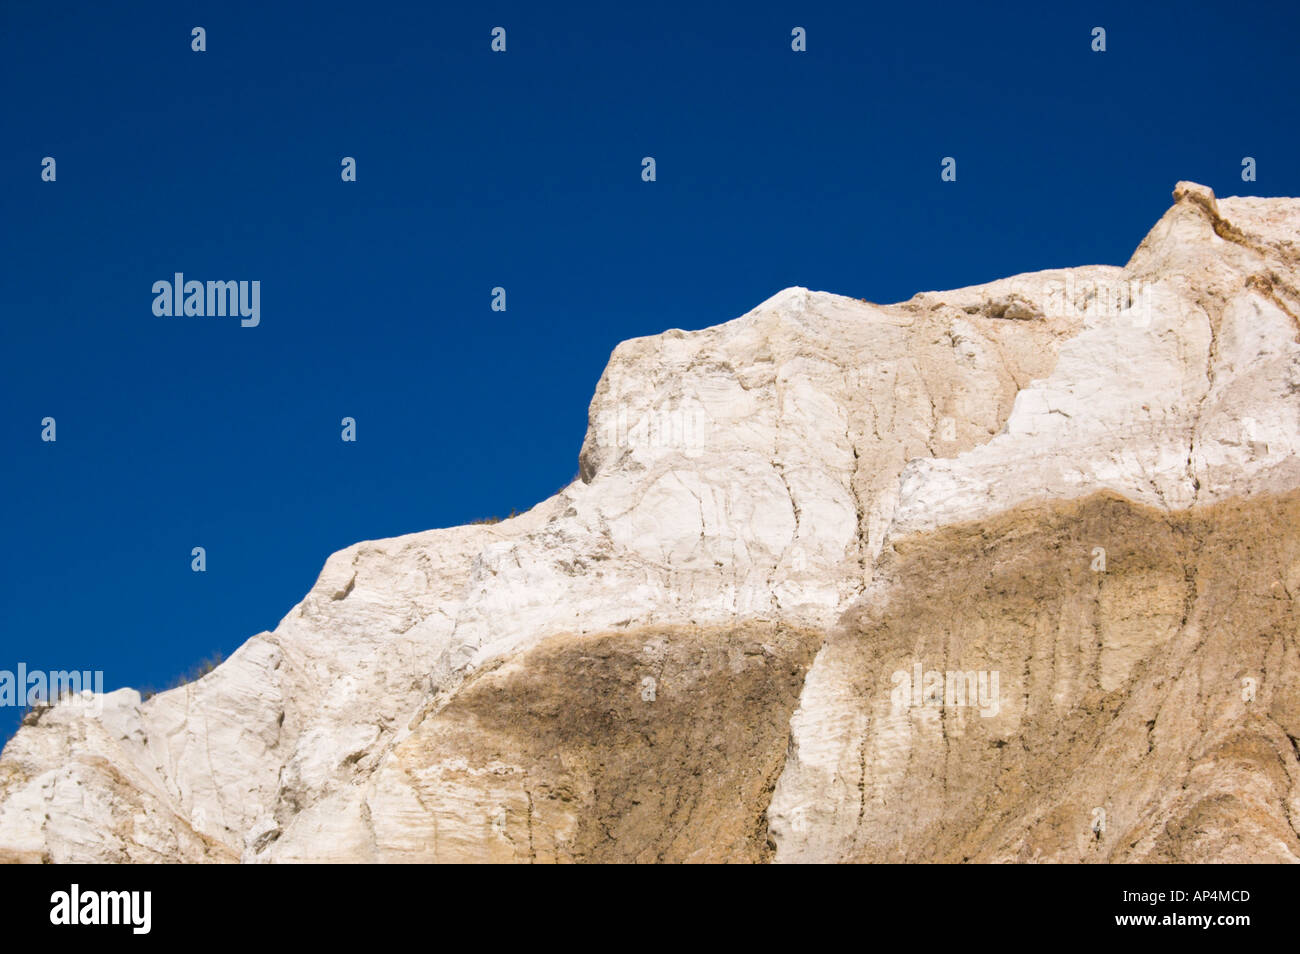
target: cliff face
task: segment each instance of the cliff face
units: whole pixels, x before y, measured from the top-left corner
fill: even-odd
[[[881,570],[881,589],[849,611],[822,647],[793,722],[795,743],[769,814],[782,861],[1279,862],[1300,859],[1300,764],[1300,659],[1297,655],[1300,583],[1300,494],[1293,491],[1169,512],[1104,492],[1075,501],[1039,503],[900,540]],[[896,673],[913,674],[918,663],[923,671],[977,673],[975,692],[949,700],[946,678],[940,704],[895,704]],[[979,675],[998,672],[997,703],[986,706]],[[1096,547],[1106,550],[1105,570],[1094,569]]]
[[[694,333],[675,331],[619,345],[596,389],[576,483],[517,519],[358,544],[330,557],[315,587],[272,632],[256,635],[203,680],[143,701],[130,689],[109,694],[99,715],[59,705],[19,732],[0,756],[0,854],[14,860],[1289,860],[1300,857],[1299,683],[1294,594],[1300,594],[1300,246],[1300,200],[1216,198],[1204,187],[1180,182],[1173,205],[1124,268],[1088,267],[1031,274],[885,306],[790,288],[735,321]],[[926,695],[926,672],[969,677],[974,699]]]

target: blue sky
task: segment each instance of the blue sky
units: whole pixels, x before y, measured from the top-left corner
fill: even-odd
[[[718,324],[792,284],[885,302],[1045,267],[1123,262],[1168,204],[1175,181],[1192,178],[1224,194],[1300,195],[1294,49],[1300,15],[1290,4],[973,4],[950,12],[943,4],[755,3],[728,5],[349,4],[4,2],[0,9],[0,440],[3,444],[0,668],[104,669],[108,686],[166,684],[201,659],[272,627],[309,589],[329,553],[355,542],[525,510],[575,476],[589,398],[612,347],[629,337]],[[180,271],[194,279],[261,281],[261,323],[153,316],[151,285]],[[1240,181],[1241,157],[1257,158],[1258,182]],[[957,182],[940,182],[941,157],[957,158]],[[494,25],[507,28],[507,53],[488,49]],[[808,52],[790,51],[792,27],[807,28]],[[340,181],[341,157],[357,158],[357,182]],[[207,548],[207,572],[191,572],[191,547]],[[357,443],[339,439],[343,416],[357,419]],[[641,157],[656,157],[657,182],[641,181]],[[57,443],[39,440],[44,416],[57,419]],[[507,312],[490,310],[492,287],[507,288]],[[191,51],[191,27],[207,29],[207,52]],[[1107,29],[1107,52],[1090,50],[1092,27]],[[57,181],[41,182],[42,157],[57,159]],[[13,709],[0,711],[0,734],[17,724]]]

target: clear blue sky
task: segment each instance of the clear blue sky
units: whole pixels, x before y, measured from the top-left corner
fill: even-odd
[[[623,338],[725,322],[791,284],[885,302],[1040,268],[1124,261],[1165,207],[1176,179],[1197,179],[1223,194],[1300,195],[1294,3],[1149,4],[921,4],[387,4],[151,3],[4,2],[0,9],[0,374],[3,520],[0,668],[104,669],[108,686],[164,684],[215,650],[225,653],[280,619],[309,589],[329,553],[353,543],[531,507],[574,477],[591,393],[612,348]],[[153,316],[151,285],[179,270],[191,278],[260,280],[261,323]],[[958,182],[940,182],[941,157],[957,157]],[[1258,182],[1240,181],[1241,157],[1258,159]],[[507,28],[508,52],[490,52],[490,29]],[[190,572],[192,546],[207,548],[207,573]],[[790,51],[791,27],[807,28],[808,52]],[[340,181],[341,157],[357,158],[358,182]],[[357,418],[357,443],[340,441],[341,417]],[[42,417],[57,418],[57,444],[40,441]],[[641,157],[656,157],[658,182],[641,182]],[[1090,51],[1091,27],[1107,28],[1107,52]],[[490,311],[490,290],[507,288],[508,311]],[[57,159],[57,182],[40,181],[42,157]],[[207,29],[207,52],[190,51],[194,25]],[[0,736],[15,726],[14,710],[0,711]]]

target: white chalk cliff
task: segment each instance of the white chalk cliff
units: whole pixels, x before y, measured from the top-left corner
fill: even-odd
[[[0,857],[18,861],[875,860],[1300,860],[1300,676],[1294,598],[1300,598],[1300,531],[1291,495],[1300,489],[1300,199],[1216,198],[1206,187],[1180,182],[1174,203],[1124,267],[1092,266],[1033,273],[884,306],[794,287],[721,326],[626,341],[615,349],[592,400],[579,480],[518,518],[356,544],[329,557],[314,588],[279,622],[198,681],[144,700],[130,688],[107,694],[100,713],[60,704],[28,720],[0,756]],[[1000,713],[892,705],[890,674],[913,665],[1002,673]]]

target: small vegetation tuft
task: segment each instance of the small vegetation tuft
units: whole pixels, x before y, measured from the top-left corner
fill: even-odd
[[[223,653],[215,652],[183,674],[177,677],[166,687],[168,690],[178,688],[189,683],[195,682],[215,670],[224,660]],[[159,690],[151,686],[145,686],[140,690],[143,701],[157,694]]]
[[[506,517],[492,516],[477,519],[470,521],[469,525],[492,525],[519,516],[521,512],[513,508]]]

